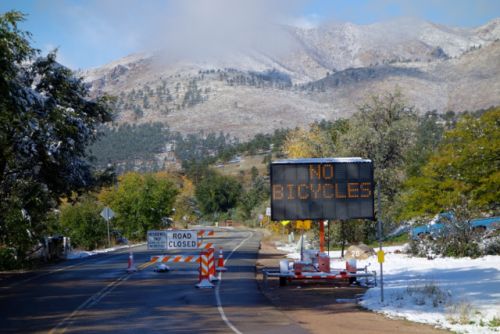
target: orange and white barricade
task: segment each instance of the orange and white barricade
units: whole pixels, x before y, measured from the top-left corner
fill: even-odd
[[[149,262],[155,263],[159,263],[155,270],[155,271],[160,272],[166,272],[170,271],[170,267],[164,264],[167,263],[191,263],[200,261],[200,255],[163,255],[159,256],[152,256]]]
[[[198,230],[197,233],[197,235],[199,238],[208,237],[210,236],[211,237],[215,235],[215,234],[214,230]]]
[[[209,251],[209,274],[210,272],[209,277],[210,281],[217,281],[218,279],[216,275],[215,262],[215,250],[214,248],[210,248]]]
[[[198,241],[197,246],[200,249],[208,249],[213,248],[213,243],[209,242],[205,243],[201,241]]]
[[[150,262],[167,263],[167,262],[174,263],[187,263],[200,262],[200,255],[160,255],[158,256],[152,256]]]
[[[214,286],[210,281],[210,262],[209,257],[210,251],[208,250],[202,250],[200,256],[199,278],[199,283],[195,285],[198,288],[213,288]]]

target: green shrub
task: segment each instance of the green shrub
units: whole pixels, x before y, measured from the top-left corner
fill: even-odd
[[[409,254],[420,257],[428,257],[433,255],[431,254],[440,254],[439,250],[436,244],[433,240],[427,239],[423,239],[421,240],[410,240],[406,249]]]
[[[431,303],[433,307],[437,307],[446,305],[449,301],[451,296],[446,292],[440,288],[436,282],[430,281],[432,282],[415,282],[408,285],[407,290],[408,295],[413,296],[415,305],[424,305],[427,301]]]
[[[467,257],[476,258],[482,255],[478,244],[473,241],[465,242],[455,239],[450,239],[443,242],[442,255],[452,257]]]
[[[485,255],[500,255],[500,237],[499,237],[487,242],[483,251]]]
[[[74,246],[83,248],[87,250],[91,250],[106,245],[107,237],[107,229],[106,224],[100,215],[102,209],[102,205],[99,205],[92,197],[84,197],[81,201],[73,205],[69,204],[66,205],[61,208],[61,212],[60,221],[65,235],[70,236]]]
[[[491,327],[500,327],[500,317],[494,317],[494,318],[490,320],[488,325]]]
[[[16,256],[16,252],[15,249],[11,248],[0,248],[0,270],[11,270],[17,268],[19,264]]]

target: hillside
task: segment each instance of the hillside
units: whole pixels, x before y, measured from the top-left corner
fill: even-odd
[[[474,110],[500,104],[500,18],[475,29],[452,28],[414,19],[400,19],[366,26],[338,23],[326,24],[314,29],[283,27],[289,37],[288,50],[274,55],[266,54],[257,50],[228,56],[223,59],[200,61],[170,61],[165,56],[165,52],[132,55],[99,68],[88,70],[82,73],[91,86],[93,94],[107,93],[118,96],[118,122],[141,123],[155,121],[167,123],[171,130],[183,133],[204,132],[223,132],[242,139],[248,138],[260,132],[268,133],[277,128],[303,126],[317,120],[325,119],[329,120],[347,116],[356,110],[356,106],[370,95],[399,88],[420,112],[436,109],[440,112]]]

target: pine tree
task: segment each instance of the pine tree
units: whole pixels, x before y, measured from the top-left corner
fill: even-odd
[[[46,57],[34,58],[40,53],[29,45],[29,33],[19,30],[18,23],[25,18],[20,12],[9,12],[0,16],[0,199],[0,244],[15,247],[20,258],[24,257],[27,250],[34,244],[45,229],[43,222],[46,215],[58,202],[61,196],[68,195],[73,191],[80,191],[92,185],[91,169],[85,158],[87,146],[96,139],[97,127],[102,123],[111,120],[110,100],[104,97],[97,100],[88,99],[88,89],[81,78],[76,78],[71,71],[56,62],[56,56],[53,52]]]

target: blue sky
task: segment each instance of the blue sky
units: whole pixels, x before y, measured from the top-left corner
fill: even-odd
[[[0,4],[0,12],[15,9],[28,14],[27,20],[20,26],[33,34],[33,44],[44,53],[57,47],[59,61],[73,69],[99,66],[132,53],[154,48],[174,45],[175,37],[185,39],[183,46],[189,45],[189,39],[198,36],[197,43],[208,43],[205,37],[222,39],[226,38],[234,42],[251,37],[253,27],[262,27],[267,21],[290,22],[306,26],[332,20],[352,22],[358,24],[368,24],[404,16],[416,17],[442,24],[463,27],[473,27],[481,25],[500,16],[500,0],[399,0],[251,0],[145,0],[2,0]],[[265,35],[273,36],[266,31]],[[170,39],[162,38],[170,35]]]

